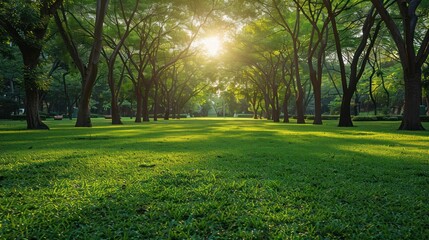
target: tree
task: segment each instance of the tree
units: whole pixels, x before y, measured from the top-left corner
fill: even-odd
[[[66,11],[63,6],[60,11],[56,11],[54,16],[57,27],[62,38],[73,61],[80,73],[82,78],[82,86],[77,119],[75,127],[91,127],[92,125],[90,117],[90,99],[95,82],[97,78],[98,68],[101,53],[103,38],[103,25],[109,1],[107,0],[97,0],[96,6],[94,30],[92,35],[93,39],[93,43],[88,60],[88,64],[84,64],[82,57],[79,52],[77,46],[73,39],[68,23]]]
[[[204,75],[207,67],[201,63],[200,59],[185,59],[177,62],[160,76],[160,83],[162,101],[161,101],[164,108],[164,119],[169,120],[171,114],[174,117],[179,116],[185,105],[194,97],[207,88],[209,84],[207,81],[208,77]]]
[[[140,18],[144,18],[140,26],[134,29],[130,38],[124,45],[126,56],[121,57],[125,65],[126,64],[128,73],[133,83],[135,89],[137,104],[136,122],[147,121],[149,121],[149,109],[150,97],[153,96],[153,107],[155,119],[156,121],[159,102],[160,80],[161,75],[178,61],[191,55],[189,51],[193,42],[202,28],[206,23],[214,10],[212,6],[206,13],[206,11],[196,12],[188,8],[187,3],[175,5],[160,3],[154,3],[149,5]],[[182,14],[185,10],[190,15]]]
[[[324,17],[325,10],[322,3],[319,1],[314,1],[306,0],[304,1],[294,0],[295,4],[299,7],[301,11],[311,26],[311,33],[308,41],[307,62],[309,70],[310,80],[312,84],[313,88],[315,111],[313,124],[322,124],[322,104],[321,100],[322,96],[322,84],[323,64],[328,38],[328,30],[329,18]]]
[[[271,0],[271,4],[260,1],[265,8],[267,14],[272,18],[273,22],[280,26],[290,37],[292,41],[292,55],[295,85],[296,89],[296,99],[295,99],[297,115],[297,123],[301,124],[305,123],[305,118],[304,93],[303,84],[301,80],[300,63],[300,57],[301,43],[299,38],[301,29],[301,9],[294,3],[293,5],[289,5],[289,3],[284,3],[278,0]]]
[[[107,33],[105,37],[107,44],[113,50],[109,55],[103,47],[102,51],[107,63],[108,71],[107,79],[111,94],[111,108],[112,124],[122,124],[120,117],[118,102],[118,96],[120,88],[116,86],[115,78],[114,73],[116,60],[125,41],[129,35],[133,28],[138,26],[138,22],[132,26],[133,19],[138,9],[139,4],[139,0],[136,0],[132,9],[130,13],[126,11],[125,6],[124,0],[115,1],[113,18],[109,20],[113,23],[112,31],[114,31],[114,36],[109,36]],[[117,6],[115,4],[119,2],[120,17],[116,10]],[[120,79],[124,79],[122,75]],[[112,35],[112,32],[108,32]],[[119,87],[121,82],[119,81]]]
[[[399,58],[402,66],[405,89],[404,115],[399,130],[424,130],[419,117],[420,107],[422,100],[422,67],[429,55],[429,28],[426,31],[420,41],[417,37],[417,29],[419,17],[418,12],[418,8],[422,1],[420,0],[389,0],[385,1],[377,0],[371,0],[371,1],[388,29],[398,51]],[[395,2],[400,16],[396,16],[395,12],[392,8]],[[425,2],[421,10],[427,15],[427,2]],[[395,17],[400,17],[401,23],[395,21]],[[417,50],[416,46],[420,46]]]
[[[4,30],[18,46],[22,55],[24,67],[23,75],[25,94],[25,109],[27,124],[27,129],[50,129],[47,125],[42,122],[39,113],[39,97],[38,74],[38,67],[40,57],[47,33],[50,20],[52,16],[63,1],[61,0],[52,1],[48,0],[42,0],[37,2],[31,1],[24,1],[22,0],[16,1],[5,0],[0,3],[0,25]]]
[[[337,16],[341,13],[353,6],[347,0],[345,4],[336,3],[333,9],[332,2],[328,0],[323,0],[330,20],[336,48],[337,60],[340,66],[341,78],[343,92],[340,113],[339,127],[352,127],[353,125],[351,117],[351,101],[356,90],[357,85],[365,70],[366,65],[373,46],[380,30],[380,24],[378,23],[373,31],[372,30],[376,22],[376,17],[377,15],[374,8],[369,8],[366,6],[354,5],[356,6],[365,8],[366,14],[363,16],[359,16],[359,12],[352,13],[352,15],[357,15],[357,23],[361,18],[363,21],[360,26],[362,26],[361,32],[353,34],[347,37],[350,38],[354,35],[357,41],[351,45],[349,49],[344,48],[341,40],[340,33],[337,22]],[[344,51],[347,50],[351,54],[350,71],[347,77]]]

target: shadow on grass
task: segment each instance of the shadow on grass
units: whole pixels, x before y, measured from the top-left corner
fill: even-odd
[[[23,189],[37,190],[41,188],[51,188],[53,183],[67,179],[68,180],[74,179],[76,172],[73,172],[73,166],[79,163],[78,159],[83,157],[77,154],[73,155],[63,156],[61,158],[57,158],[46,155],[39,156],[35,155],[29,155],[23,159],[18,160],[18,161],[9,156],[2,158],[3,162],[1,163],[3,169],[0,176],[0,189]],[[14,164],[13,168],[8,168],[6,166]]]
[[[2,190],[20,192],[22,201],[29,199],[25,191],[40,184],[49,203],[58,206],[42,210],[22,208],[18,220],[27,219],[26,225],[14,225],[12,216],[2,223],[4,235],[13,238],[25,237],[46,238],[162,238],[210,238],[237,239],[301,238],[360,239],[370,238],[391,239],[421,239],[429,234],[427,229],[429,208],[427,203],[429,179],[425,146],[402,138],[388,131],[380,131],[395,138],[380,138],[380,132],[364,127],[354,130],[335,130],[332,126],[320,127],[309,125],[274,125],[264,122],[239,121],[226,125],[221,121],[183,121],[171,123],[151,123],[144,125],[111,126],[89,129],[55,129],[46,134],[34,135],[32,152],[37,155],[48,149],[66,151],[69,155],[51,161],[22,164],[5,171]],[[61,187],[68,199],[62,200],[50,190],[53,184],[67,180]],[[31,212],[44,220],[30,222]],[[26,140],[13,136],[15,144]],[[147,163],[150,168],[142,167],[141,158]],[[3,211],[12,211],[11,204]],[[410,133],[412,137],[425,135]]]

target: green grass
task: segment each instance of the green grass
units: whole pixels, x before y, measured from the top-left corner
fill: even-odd
[[[338,128],[335,121],[326,121],[323,126],[288,124],[276,124],[266,121],[251,120],[195,119],[164,121],[136,124],[127,119],[124,126],[111,126],[108,120],[97,119],[93,128],[74,128],[72,120],[48,121],[51,131],[26,131],[24,122],[0,121],[0,239],[189,239],[413,239],[429,239],[429,132],[396,131],[399,122],[359,122],[355,128]]]

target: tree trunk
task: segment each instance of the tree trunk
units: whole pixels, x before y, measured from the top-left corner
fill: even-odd
[[[353,114],[354,116],[358,116],[360,113],[361,108],[360,105],[360,96],[354,89],[355,96],[354,101]]]
[[[168,93],[166,93],[165,100],[165,107],[164,120],[169,120],[170,116],[171,100],[170,94]]]
[[[273,122],[280,122],[280,118],[279,114],[280,115],[278,110],[273,108],[272,113]]]
[[[340,112],[340,117],[338,126],[341,127],[353,127],[353,125],[350,112],[351,112],[351,101],[353,96],[353,92],[355,91],[345,91],[342,97],[342,102]]]
[[[107,0],[97,0],[96,7],[96,12],[94,28],[94,42],[90,54],[87,66],[85,67],[76,50],[70,38],[66,36],[60,20],[56,14],[57,24],[61,30],[62,36],[76,65],[77,65],[82,77],[82,90],[77,119],[75,127],[91,127],[92,125],[90,117],[90,108],[89,104],[93,88],[97,77],[99,60],[101,53],[103,38],[103,26],[109,1]]]
[[[36,81],[36,70],[38,63],[39,55],[40,57],[41,48],[20,47],[23,59],[24,65],[24,86],[26,95],[25,96],[25,110],[27,125],[27,129],[50,129],[47,125],[42,122],[39,113],[39,92],[38,87]]]
[[[112,96],[111,97],[111,108],[112,124],[115,125],[119,125],[123,124],[121,120],[119,108],[117,98],[115,93],[113,92]]]
[[[273,83],[272,92],[273,96],[272,103],[272,114],[273,122],[280,122],[280,110],[278,96],[278,90],[276,85],[274,84]],[[274,82],[274,79],[273,80]]]
[[[252,96],[250,100],[251,107],[253,112],[253,119],[258,119],[259,102],[258,101],[257,96],[258,98],[257,93],[258,95],[257,91],[254,91]]]
[[[170,116],[170,114],[169,105],[165,112],[164,116],[164,120],[169,120]]]
[[[290,85],[288,85],[286,90],[285,93],[283,104],[283,109],[284,115],[283,122],[285,123],[289,123],[290,121],[289,122],[288,105],[289,99],[291,94],[290,91]]]
[[[305,113],[304,106],[304,93],[300,77],[299,66],[299,64],[298,47],[295,47],[296,43],[294,43],[295,48],[294,53],[294,62],[295,78],[297,91],[295,103],[296,103],[297,121],[298,124],[304,124],[305,122],[304,111]]]
[[[321,98],[321,86],[317,84],[313,84],[314,97],[315,109],[313,124],[317,125],[321,125],[322,123],[322,117]]]
[[[122,124],[120,115],[118,103],[117,99],[115,83],[114,79],[113,68],[113,64],[108,64],[108,83],[111,95],[111,108],[112,124],[115,125],[120,125]]]
[[[67,108],[65,112],[67,113],[69,119],[72,120],[72,115],[73,111],[72,108],[73,108],[71,103],[69,94],[68,93],[66,81],[66,77],[69,73],[70,72],[65,72],[64,74],[63,72],[62,78],[63,88],[65,97],[66,107]]]
[[[404,112],[403,119],[399,128],[399,130],[425,130],[421,123],[420,116],[421,94],[421,70],[417,70],[417,73],[410,73],[404,72],[405,92]]]
[[[426,115],[429,116],[429,92],[427,92],[426,95]]]
[[[302,87],[298,86],[298,89],[302,89],[298,91],[298,95],[295,102],[296,103],[297,119],[297,123],[299,124],[303,124],[305,123],[304,110],[304,106],[303,99],[304,101]]]
[[[144,91],[142,102],[142,114],[143,120],[144,122],[148,122],[150,121],[149,116],[149,99],[150,89],[146,84]]]
[[[135,122],[137,123],[141,123],[142,121],[142,113],[143,99],[143,95],[141,89],[142,88],[137,87],[135,91],[136,97],[136,117]]]
[[[298,39],[296,36],[293,40],[293,45],[294,51],[293,58],[295,74],[295,78],[297,91],[296,101],[297,121],[298,124],[305,124],[305,118],[304,113],[305,115],[304,102],[304,91],[302,85],[300,76],[299,61],[299,46]],[[297,13],[298,29],[299,27],[299,10],[297,7]]]
[[[37,90],[29,87],[28,86],[30,83],[28,78],[24,80],[25,82],[25,94],[26,92],[25,101],[25,110],[27,125],[27,129],[50,129],[47,125],[42,122],[39,113],[39,94]]]
[[[370,78],[370,84],[369,82],[370,87],[369,91],[370,95],[370,98],[373,104],[374,110],[374,115],[377,115],[377,103],[373,92],[372,85],[372,78]]]
[[[90,117],[90,105],[89,107],[91,92],[92,94],[92,87],[86,86],[88,87],[83,86],[81,92],[81,100],[80,98],[78,113],[76,122],[75,127],[92,127],[92,125]]]
[[[270,112],[269,110],[270,106],[268,97],[265,94],[265,108],[264,110],[266,119],[269,120],[271,120],[271,116],[272,117]]]
[[[158,121],[158,105],[159,107],[158,96],[159,86],[157,82],[159,80],[155,79],[155,83],[154,100],[154,109],[153,107],[154,114],[154,118],[153,116],[154,121]]]

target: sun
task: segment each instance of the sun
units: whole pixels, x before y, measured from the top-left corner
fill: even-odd
[[[218,56],[221,53],[222,49],[222,40],[217,36],[210,36],[212,37],[207,37],[200,40],[200,45],[203,52],[210,57],[214,57]]]

